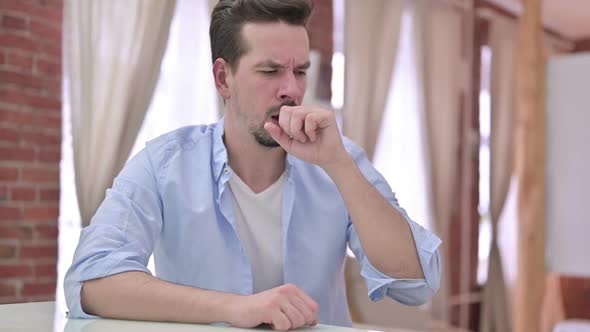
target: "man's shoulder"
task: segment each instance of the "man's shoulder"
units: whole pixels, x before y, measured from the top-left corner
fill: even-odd
[[[182,127],[166,133],[147,142],[145,147],[145,151],[151,160],[157,165],[171,159],[172,156],[188,153],[195,154],[210,153],[213,142],[213,133],[215,129],[219,124],[218,123],[207,125],[195,125]]]
[[[215,124],[203,125],[192,125],[178,128],[161,135],[147,142],[145,146],[155,150],[165,147],[175,147],[179,149],[189,149],[191,144],[196,144],[203,140],[201,139],[211,137],[213,131],[218,124],[214,123]]]

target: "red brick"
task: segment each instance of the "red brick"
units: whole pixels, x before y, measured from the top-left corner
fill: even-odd
[[[31,34],[37,37],[42,40],[61,41],[61,29],[53,26],[49,24],[35,20],[30,20],[30,30]]]
[[[33,269],[30,265],[22,264],[11,264],[5,265],[3,263],[0,267],[0,278],[22,278],[29,277],[33,276]]]
[[[58,202],[60,198],[60,190],[58,189],[41,189],[40,192],[40,200],[43,201],[51,201]]]
[[[7,10],[18,12],[23,14],[27,14],[27,16],[33,16],[49,20],[58,23],[62,21],[61,7],[53,6],[42,6],[37,3],[19,0],[20,1],[10,0],[0,0],[0,8]]]
[[[55,294],[56,290],[56,281],[51,282],[35,283],[25,283],[22,290],[22,296],[42,295],[46,295]]]
[[[61,115],[55,116],[49,115],[39,114],[38,118],[37,125],[42,128],[48,128],[61,129],[62,122]]]
[[[6,57],[4,53],[2,52],[0,52],[0,65],[4,64],[6,60]]]
[[[17,143],[19,140],[19,130],[15,128],[0,128],[0,141],[4,141],[13,143]]]
[[[0,81],[6,84],[15,84],[19,86],[26,87],[37,88],[41,88],[42,86],[41,80],[29,74],[18,73],[4,70],[0,70]]]
[[[17,288],[16,284],[12,283],[1,282],[0,285],[0,296],[1,298],[10,297],[15,297],[17,293]]]
[[[24,93],[21,89],[9,88],[0,88],[0,98],[4,103],[8,103],[17,104],[27,105],[27,101],[30,96]]]
[[[35,145],[41,145],[45,140],[43,133],[41,132],[42,128],[26,128],[28,129],[22,131],[21,136],[23,143]]]
[[[29,302],[19,297],[13,296],[0,296],[0,304],[10,304],[25,303]]]
[[[4,14],[2,17],[2,27],[10,29],[21,30],[27,30],[28,28],[27,20],[21,17],[12,16],[10,15]]]
[[[44,43],[39,45],[39,49],[40,53],[53,58],[54,60],[58,60],[61,58],[62,52],[62,47],[61,43],[57,42],[53,42],[51,43]]]
[[[61,110],[61,100],[59,99],[49,97],[37,96],[31,96],[29,100],[29,105],[35,107],[46,109],[50,109]]]
[[[0,123],[20,125],[31,125],[35,123],[35,114],[31,112],[19,111],[0,110]]]
[[[0,167],[0,181],[16,181],[18,178],[18,169],[13,167]]]
[[[57,148],[43,148],[37,151],[37,160],[43,162],[59,162],[61,159],[61,151],[59,147]]]
[[[59,183],[59,170],[55,170],[43,168],[24,168],[22,171],[22,180],[32,182],[50,182]]]
[[[38,130],[44,128],[33,128],[32,129],[21,130],[21,139],[24,143],[42,146],[50,146],[61,147],[61,136],[57,133],[45,132],[41,132]]]
[[[61,98],[62,87],[61,80],[61,74],[60,72],[59,80],[45,79],[43,82],[43,90],[52,96],[58,97]]]
[[[0,259],[6,259],[15,257],[16,251],[16,246],[14,245],[0,244]]]
[[[36,192],[35,188],[31,187],[28,187],[21,186],[17,187],[12,187],[10,190],[10,194],[11,200],[16,201],[34,201],[36,198]]]
[[[46,206],[44,207],[28,207],[24,209],[23,218],[26,221],[39,220],[52,221],[56,220],[59,216],[59,207],[50,207]]]
[[[36,226],[35,229],[35,233],[37,234],[37,238],[46,239],[56,239],[58,236],[58,227],[56,226],[52,226],[49,225],[45,226]]]
[[[54,245],[23,245],[20,252],[20,258],[24,259],[47,258],[57,258],[57,244]]]
[[[46,6],[57,8],[63,8],[63,0],[37,0],[40,1],[44,6],[48,7]]]
[[[0,147],[0,160],[23,161],[34,161],[35,157],[35,153],[34,149],[30,148],[20,147],[13,148],[7,147]]]
[[[0,226],[0,239],[17,240],[31,240],[33,237],[33,231],[31,227],[21,226]]]
[[[0,206],[0,220],[5,220],[3,221],[10,220],[21,220],[22,218],[22,212],[21,208],[17,207],[5,206]]]
[[[42,59],[36,59],[35,64],[36,72],[44,75],[50,77],[58,78],[61,77],[61,66],[59,63],[51,61],[47,61]]]
[[[0,99],[7,103],[20,104],[38,108],[49,109],[61,110],[61,103],[60,99],[48,97],[32,95],[16,89],[0,89]],[[42,86],[41,81],[39,80],[34,85]],[[9,73],[9,76],[16,73]],[[27,79],[23,78],[23,82]],[[1,71],[0,74],[1,77]]]
[[[8,199],[8,187],[5,185],[0,185],[0,201],[4,201]]]
[[[11,66],[31,72],[33,67],[33,59],[31,56],[27,56],[11,53],[10,53],[6,55],[6,63]]]
[[[38,263],[34,265],[34,271],[35,277],[39,278],[42,277],[57,277],[57,262],[49,264],[42,264]]]
[[[36,53],[39,49],[37,43],[29,38],[15,35],[7,33],[0,33],[0,45],[14,49],[19,49],[25,51],[31,52],[32,53]]]

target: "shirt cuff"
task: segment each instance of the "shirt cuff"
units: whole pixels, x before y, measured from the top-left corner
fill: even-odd
[[[410,227],[415,240],[421,267],[425,277],[424,279],[400,278],[399,279],[388,276],[374,267],[369,261],[367,257],[363,258],[361,264],[361,274],[366,281],[367,285],[369,298],[373,301],[378,301],[382,299],[387,295],[401,303],[408,305],[419,305],[424,303],[429,300],[440,287],[440,255],[437,249],[441,243],[440,239],[416,223],[409,222]]]
[[[73,275],[75,271],[71,271],[72,275],[66,275],[64,284],[67,306],[70,310],[67,314],[67,318],[86,319],[95,319],[100,317],[88,314],[82,309],[81,300],[81,290],[83,282],[125,272],[137,271],[152,274],[146,267],[139,263],[131,260],[120,259],[110,264],[103,261],[103,267],[110,266],[112,267],[106,271],[99,272],[99,269],[91,269],[86,273],[82,273],[77,277]]]

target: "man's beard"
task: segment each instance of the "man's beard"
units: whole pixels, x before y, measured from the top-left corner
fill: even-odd
[[[281,107],[286,105],[287,106],[296,106],[296,103],[293,101],[292,101],[276,106],[274,106],[268,109],[265,115],[265,120],[256,128],[251,128],[250,132],[254,137],[257,143],[265,147],[270,148],[274,148],[281,146],[275,141],[264,127],[264,125],[273,113],[279,112]]]

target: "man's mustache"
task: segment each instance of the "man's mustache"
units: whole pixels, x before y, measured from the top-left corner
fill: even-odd
[[[289,101],[276,106],[271,107],[266,113],[267,116],[269,116],[280,111],[280,108],[284,106],[291,106],[289,107],[297,106],[296,102],[294,101]]]

